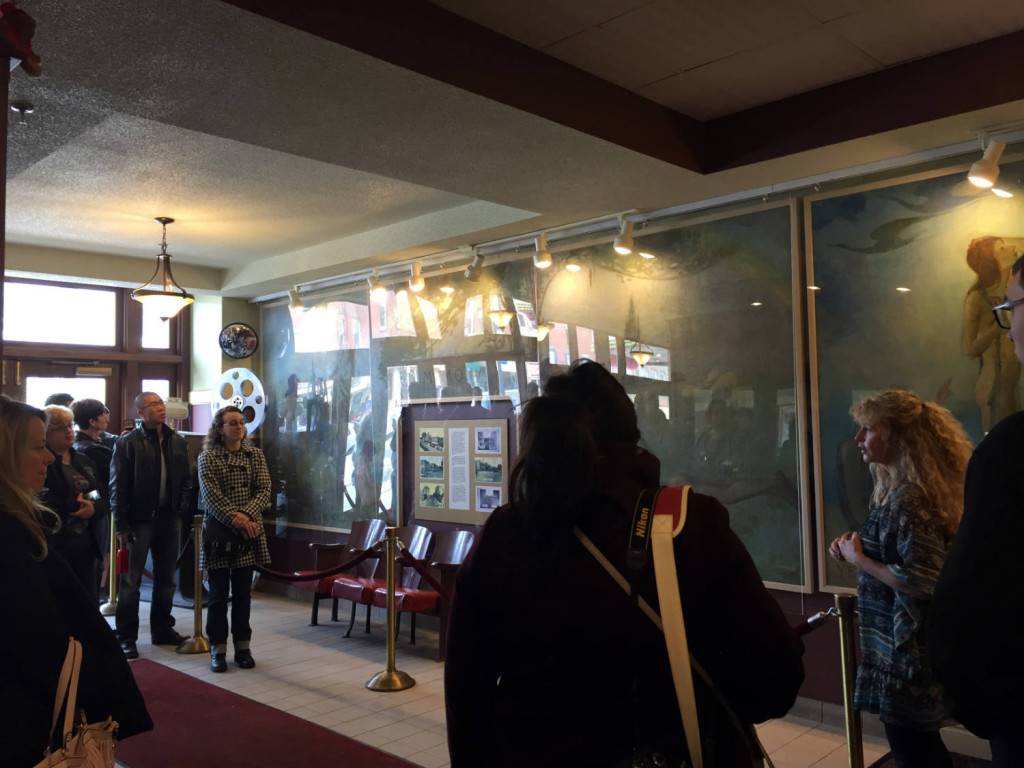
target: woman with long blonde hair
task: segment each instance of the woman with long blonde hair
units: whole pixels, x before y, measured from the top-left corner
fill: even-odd
[[[36,765],[49,743],[53,703],[70,636],[82,641],[84,651],[78,690],[78,703],[85,711],[88,722],[100,721],[111,715],[118,723],[119,739],[153,728],[144,702],[113,633],[62,556],[48,545],[48,537],[59,524],[58,517],[39,502],[36,496],[45,483],[47,467],[55,460],[46,445],[45,414],[36,408],[0,395],[0,612],[26,630],[0,632],[0,656],[4,661],[4,674],[0,676],[0,741],[3,765]]]
[[[964,478],[972,447],[960,424],[947,409],[921,400],[916,394],[901,390],[890,390],[860,400],[850,412],[860,427],[856,439],[865,462],[869,464],[875,482],[868,516],[859,532],[848,532],[833,540],[829,550],[832,557],[856,566],[857,576],[862,660],[856,678],[855,707],[879,714],[898,768],[945,767],[953,765],[938,732],[948,715],[942,704],[942,691],[932,673],[925,646],[924,628],[930,597],[962,515]]]

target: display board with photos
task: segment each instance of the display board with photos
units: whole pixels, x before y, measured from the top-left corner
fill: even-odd
[[[408,501],[406,519],[412,516],[418,521],[434,521],[467,525],[482,525],[491,512],[507,502],[508,476],[511,457],[510,432],[513,428],[512,403],[498,399],[489,409],[477,405],[427,404],[406,406],[403,412],[403,451],[413,460],[402,463],[410,475],[404,482]]]

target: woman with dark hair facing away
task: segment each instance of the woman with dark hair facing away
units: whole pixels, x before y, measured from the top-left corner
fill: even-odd
[[[152,721],[116,638],[61,555],[48,546],[48,533],[59,524],[56,515],[37,501],[54,456],[46,447],[45,414],[40,410],[0,395],[0,611],[10,624],[0,635],[0,656],[4,661],[4,671],[0,678],[0,760],[4,765],[31,766],[41,760],[48,743],[57,685],[71,635],[83,643],[83,656],[77,703],[84,708],[88,722],[102,721],[111,715],[118,723],[118,739],[152,729]]]
[[[269,549],[264,533],[262,513],[269,506],[271,482],[264,454],[247,440],[246,421],[242,411],[234,406],[226,406],[217,411],[203,443],[203,450],[198,459],[201,505],[205,508],[204,543],[200,559],[200,568],[207,571],[209,594],[206,630],[211,646],[211,670],[225,673],[228,630],[227,602],[231,595],[231,628],[235,663],[244,670],[256,666],[250,648],[252,630],[250,625],[251,589],[255,564],[270,563]],[[229,551],[218,549],[212,540],[211,529],[217,522],[242,535],[247,546],[240,550],[236,547]]]
[[[959,423],[949,411],[903,390],[890,390],[861,400],[850,411],[860,428],[856,438],[865,462],[869,463],[874,482],[869,514],[859,532],[848,532],[832,541],[829,552],[836,560],[849,562],[857,568],[861,661],[855,686],[855,707],[880,714],[897,768],[947,768],[953,764],[938,731],[948,717],[942,701],[942,690],[933,675],[926,648],[924,630],[930,598],[962,515],[964,478],[972,447]]]
[[[573,535],[577,525],[621,573],[627,573],[626,550],[635,505],[641,491],[658,486],[659,460],[637,446],[640,435],[633,406],[619,382],[599,364],[578,360],[565,375],[550,378],[541,396],[528,400],[521,415],[519,452],[509,478],[510,503],[493,512],[458,574],[452,607],[445,676],[448,735],[452,768],[490,768],[494,766],[628,766],[636,746],[656,744],[662,752],[682,756],[686,747],[664,637]],[[728,525],[728,513],[715,499],[691,492],[686,523],[674,546],[690,650],[745,724],[784,715],[792,705],[803,678],[802,645],[763,584],[748,553]],[[704,716],[715,710],[708,689],[697,683],[697,695],[702,729],[716,742],[716,765],[751,766],[749,748],[721,710],[716,722]],[[653,606],[658,602],[651,561],[638,576],[639,593]]]

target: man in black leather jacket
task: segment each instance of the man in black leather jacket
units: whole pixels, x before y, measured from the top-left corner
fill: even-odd
[[[127,658],[137,658],[139,587],[148,551],[152,553],[154,582],[150,621],[152,642],[156,644],[179,645],[185,638],[174,629],[172,602],[175,587],[174,574],[183,520],[189,513],[191,479],[186,441],[166,424],[166,409],[160,394],[143,392],[134,399],[142,424],[116,441],[110,469],[110,500],[119,546],[127,546],[129,553],[129,571],[120,576],[116,618],[116,633]]]

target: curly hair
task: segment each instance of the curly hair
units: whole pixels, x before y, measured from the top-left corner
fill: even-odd
[[[929,505],[944,523],[950,533],[955,533],[962,515],[965,473],[972,451],[972,445],[962,427],[950,411],[933,403],[925,403],[914,393],[902,390],[888,390],[876,395],[863,398],[849,412],[860,426],[879,430],[897,451],[895,460],[887,464],[872,463],[871,468],[875,481],[871,504],[878,507],[901,485],[912,484],[920,489]]]
[[[224,439],[219,430],[224,426],[224,420],[227,413],[236,413],[241,416],[246,421],[244,414],[238,407],[230,405],[220,408],[215,414],[213,420],[203,440],[202,451],[206,451],[224,445]],[[243,439],[243,443],[249,444],[248,435]]]
[[[0,394],[0,510],[11,516],[25,527],[31,536],[39,545],[37,560],[44,560],[48,551],[46,535],[50,529],[44,520],[51,518],[51,526],[56,526],[58,521],[55,514],[40,502],[35,492],[26,482],[22,475],[26,449],[29,438],[29,426],[32,419],[38,419],[45,424],[46,418],[43,411]]]

